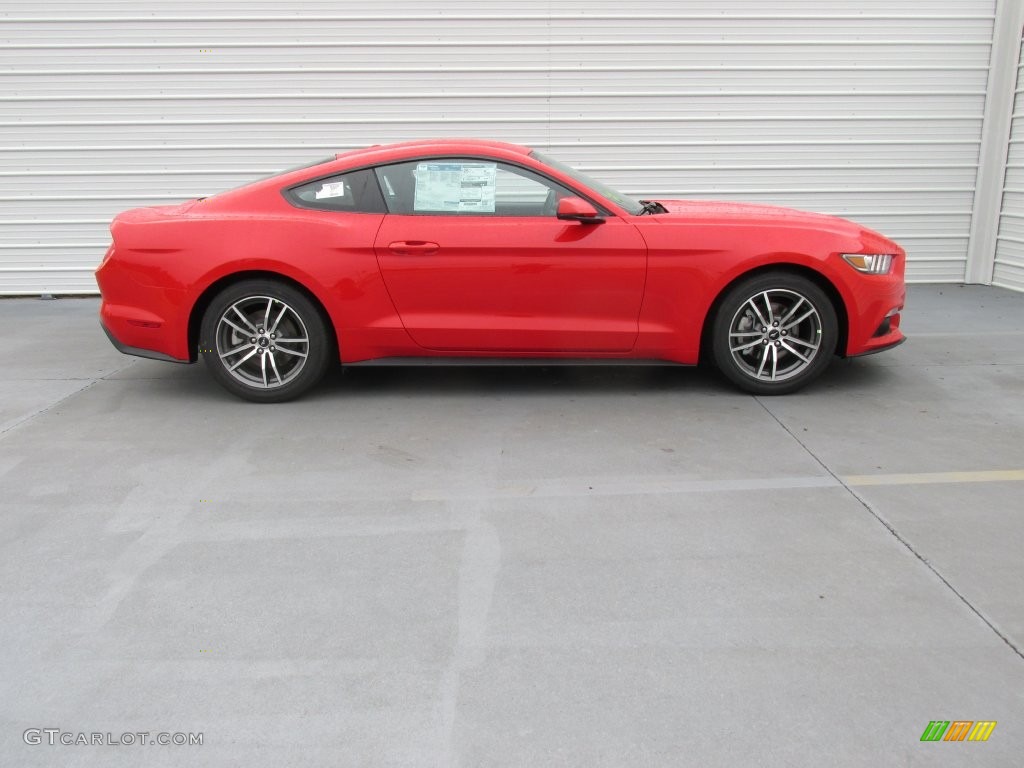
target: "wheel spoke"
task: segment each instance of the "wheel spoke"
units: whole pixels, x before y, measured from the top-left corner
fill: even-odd
[[[285,343],[308,343],[308,338],[280,338],[275,341],[276,344]]]
[[[801,360],[806,363],[810,363],[810,357],[806,357],[795,349],[789,345],[787,341],[782,341],[782,347],[797,357]]]
[[[798,343],[812,350],[817,350],[819,345],[799,338],[795,336],[791,336],[787,338],[787,342],[794,343]]]
[[[757,376],[760,378],[764,374],[764,369],[767,363],[769,355],[769,350],[774,349],[771,345],[765,347],[760,365],[757,372]]]
[[[270,358],[270,363],[273,370],[275,376],[279,384],[284,384],[283,380],[277,368],[274,353],[269,353],[265,356]]]
[[[226,317],[223,317],[221,321],[228,325],[243,336],[250,337],[253,335],[253,332],[241,327],[230,320]]]
[[[778,359],[778,348],[773,345],[769,347],[772,353],[772,370],[771,379],[774,381],[777,375]]]
[[[754,330],[752,331],[736,331],[730,333],[730,337],[737,338],[756,336],[760,337],[762,335],[760,331]]]
[[[765,292],[761,295],[764,299],[767,310],[768,321],[765,325],[771,325],[772,322],[774,322],[775,317],[768,292]]]
[[[248,354],[243,357],[228,369],[229,372],[233,371],[257,353],[257,349],[255,346]]]
[[[276,347],[276,351],[283,352],[290,355],[301,357],[306,357],[308,353],[297,351],[291,350],[281,346],[279,343]]]
[[[762,343],[762,340],[759,338],[751,342],[746,343],[731,347],[731,351],[735,353],[745,351],[743,350],[749,349],[758,345]]]
[[[272,332],[268,329],[269,323],[269,318],[272,306],[273,300],[272,298],[268,298],[268,303],[264,315],[264,321],[263,326],[267,333]]]
[[[759,309],[754,302],[753,298],[746,303],[751,307],[758,319],[761,324],[766,327],[770,325],[764,318]]]
[[[780,320],[780,326],[785,327],[787,323],[793,316],[799,308],[801,306],[805,303],[805,299],[800,296],[798,300]]]
[[[812,315],[816,314],[816,311],[813,307],[803,314],[797,319],[784,326],[785,329],[788,330],[794,326],[798,325]]]
[[[249,343],[246,343],[226,352],[219,354],[220,359],[224,359],[238,353],[247,348],[251,346]]]
[[[271,326],[267,330],[268,333],[274,333],[276,330],[280,322],[288,310],[288,305],[283,305],[281,310]]]
[[[267,360],[268,354],[263,354],[260,361],[261,363],[261,372],[263,383],[264,388],[268,388],[267,373]]]
[[[251,322],[237,307],[237,304],[231,308],[235,313],[251,330],[251,332],[256,332],[257,330],[255,326]]]

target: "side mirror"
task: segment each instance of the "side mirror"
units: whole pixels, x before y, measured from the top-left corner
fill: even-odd
[[[578,197],[565,197],[558,201],[556,218],[563,220],[574,221],[587,224],[596,224],[604,222],[604,219],[590,203]]]

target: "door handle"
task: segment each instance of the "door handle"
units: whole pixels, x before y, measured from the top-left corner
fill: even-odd
[[[437,243],[426,241],[413,240],[411,241],[398,241],[390,243],[389,250],[394,253],[400,255],[427,255],[435,253],[440,249]]]

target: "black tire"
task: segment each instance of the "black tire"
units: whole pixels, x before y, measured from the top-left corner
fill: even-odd
[[[284,402],[300,396],[320,381],[329,365],[333,348],[325,321],[315,305],[300,291],[286,284],[268,279],[253,279],[234,284],[221,291],[211,302],[202,319],[199,349],[206,365],[215,380],[229,392],[250,401],[264,403]]]
[[[711,348],[716,366],[726,377],[744,391],[760,395],[781,395],[799,390],[822,374],[834,356],[838,338],[838,322],[835,308],[823,290],[813,282],[801,276],[781,271],[758,274],[742,281],[729,290],[717,309],[712,326]]]

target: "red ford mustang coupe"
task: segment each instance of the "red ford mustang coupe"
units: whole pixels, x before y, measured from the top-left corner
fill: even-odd
[[[502,142],[438,139],[355,150],[205,199],[127,211],[113,219],[112,244],[96,273],[102,296],[101,323],[115,347],[128,354],[188,364],[203,356],[214,378],[230,391],[252,401],[272,402],[292,399],[316,384],[334,359],[348,365],[411,363],[639,362],[693,365],[707,357],[739,388],[757,394],[790,393],[818,377],[833,357],[873,353],[901,343],[905,252],[890,239],[841,218],[761,205],[695,201],[635,200],[539,152]]]

